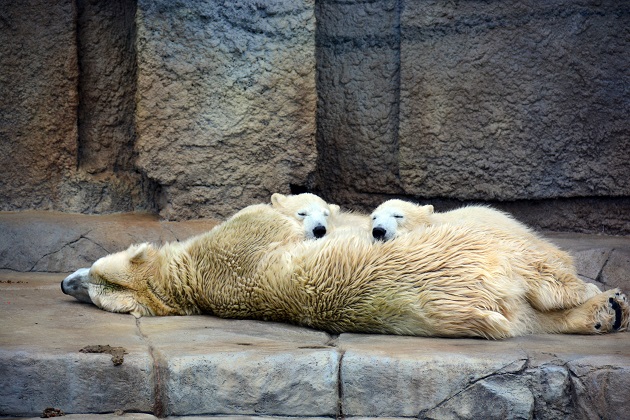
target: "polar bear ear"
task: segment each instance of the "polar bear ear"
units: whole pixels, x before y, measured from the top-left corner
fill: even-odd
[[[424,208],[428,213],[429,214],[433,214],[434,212],[434,206],[432,205],[426,205],[422,207],[424,207]]]
[[[129,258],[131,263],[136,264],[142,263],[148,259],[147,255],[150,247],[149,243],[141,243],[143,244],[136,245],[129,248]]]
[[[335,215],[340,213],[340,206],[335,204],[329,204],[330,212],[331,210],[331,215]]]
[[[283,203],[287,200],[287,196],[284,195],[279,193],[275,193],[271,195],[271,200],[272,206],[277,208],[279,207],[283,207]]]

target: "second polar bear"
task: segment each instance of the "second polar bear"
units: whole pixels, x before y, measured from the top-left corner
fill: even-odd
[[[540,293],[545,299],[538,298],[534,305],[543,310],[554,310],[563,308],[563,304],[559,303],[553,296],[553,282],[560,282],[569,289],[574,290],[575,302],[579,303],[584,299],[600,293],[599,289],[593,284],[583,282],[578,278],[573,259],[568,253],[562,250],[508,214],[486,206],[468,206],[442,213],[435,213],[432,205],[421,205],[393,198],[383,203],[371,213],[373,239],[388,241],[395,237],[416,231],[421,235],[426,227],[443,225],[467,227],[473,227],[493,238],[519,244],[519,252],[528,255],[534,269],[540,273],[542,278],[547,280],[539,285],[544,290],[548,290],[550,294]]]
[[[381,204],[371,213],[372,225],[372,234],[375,239],[387,241],[400,234],[408,232],[423,226],[436,225],[446,223],[473,222],[479,227],[489,227],[505,229],[521,235],[530,236],[535,234],[531,229],[516,220],[508,214],[486,206],[468,206],[442,213],[435,213],[433,205],[421,205],[398,199],[392,199]]]

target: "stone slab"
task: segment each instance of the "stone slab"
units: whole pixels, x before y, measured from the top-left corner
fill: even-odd
[[[630,409],[630,403],[623,392],[630,384],[630,333],[620,333],[601,337],[560,335],[536,335],[501,341],[400,337],[347,334],[340,335],[338,346],[343,355],[340,372],[342,409],[344,416],[446,418],[556,418],[566,416],[573,418],[622,418]]]
[[[81,304],[71,297],[62,294],[59,285],[64,276],[21,275],[3,276],[0,288],[0,373],[0,415],[40,416],[46,407],[58,407],[69,413],[76,412],[112,412],[119,410],[151,412],[153,403],[152,363],[148,346],[137,333],[136,323],[133,317],[104,312],[91,305]],[[83,347],[94,345],[106,345],[125,348],[124,362],[116,367],[108,354],[93,354],[79,352]]]
[[[236,414],[300,416],[304,414],[324,416],[334,416],[337,411],[337,379],[339,354],[333,346],[329,345],[330,335],[322,332],[280,324],[257,321],[227,320],[204,316],[163,318],[142,318],[139,322],[140,329],[152,347],[154,356],[163,363],[164,399],[164,413],[170,415]]]

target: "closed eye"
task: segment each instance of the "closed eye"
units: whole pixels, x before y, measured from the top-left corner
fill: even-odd
[[[396,214],[392,216],[397,219],[401,219],[405,217],[402,215]]]
[[[299,212],[296,214],[300,217],[306,217],[307,215],[307,213],[303,211]]]

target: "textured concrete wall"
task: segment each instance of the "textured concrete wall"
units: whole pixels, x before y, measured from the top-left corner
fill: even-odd
[[[201,0],[182,2],[159,0],[30,0],[25,3],[3,2],[0,11],[0,83],[0,165],[0,210],[38,209],[90,213],[149,211],[168,219],[208,217],[223,218],[247,204],[268,200],[270,193],[312,191],[344,206],[368,211],[392,195],[432,203],[441,211],[471,201],[484,201],[515,213],[522,221],[547,229],[630,233],[630,125],[630,75],[627,64],[630,53],[630,3],[615,1],[492,1],[486,2],[322,0],[235,1]]]
[[[628,55],[630,51],[630,6],[629,2],[556,0],[544,2],[509,0],[498,2],[458,2],[455,7],[450,3],[402,1],[401,24],[400,176],[405,192],[416,195],[465,199],[527,199],[584,196],[630,196],[629,156],[630,146],[630,73],[628,69]]]
[[[0,181],[0,210],[17,210],[32,209],[95,213],[143,210],[154,210],[154,185],[133,168],[134,75],[133,36],[134,2],[120,1],[97,2],[61,0],[52,2],[31,0],[27,2],[3,1],[0,8],[0,83],[2,89],[0,104],[0,166],[3,172]]]
[[[550,2],[518,1],[460,2],[399,0],[376,2],[323,0],[318,3],[318,144],[320,151],[318,166],[318,191],[329,200],[356,209],[369,211],[383,200],[396,196],[435,204],[440,211],[471,202],[486,202],[512,212],[529,224],[547,229],[630,233],[630,127],[626,121],[630,111],[630,75],[627,64],[630,51],[630,3],[556,0]]]
[[[76,167],[77,141],[76,115],[78,100],[77,90],[78,76],[76,47],[75,12],[71,2],[63,0],[52,1],[38,0],[29,0],[22,2],[1,1],[0,13],[0,85],[1,89],[0,112],[0,210],[10,210],[34,207],[52,208],[59,199],[61,185],[65,176]]]
[[[398,1],[394,0],[377,2],[351,1],[345,2],[319,1],[317,8],[318,27],[317,31],[318,85],[318,142],[320,157],[318,164],[319,187],[330,196],[343,202],[353,202],[347,196],[354,191],[374,193],[401,193],[398,166],[399,59]]]
[[[157,185],[135,168],[136,155],[134,151],[135,135],[135,103],[134,96],[136,89],[135,20],[136,2],[128,0],[111,0],[107,1],[77,0],[77,30],[79,74],[79,104],[77,117],[78,143],[77,170],[66,184],[73,210],[88,213],[104,213],[125,211],[156,210],[155,200]]]
[[[162,186],[161,215],[166,218],[225,217],[246,205],[268,200],[273,192],[290,192],[290,184],[303,187],[314,174],[316,161],[315,126],[316,93],[315,88],[315,21],[313,0],[296,1],[290,0],[225,2],[212,0],[178,3],[170,1],[141,0],[138,4],[137,23],[138,82],[137,99],[138,166]]]

